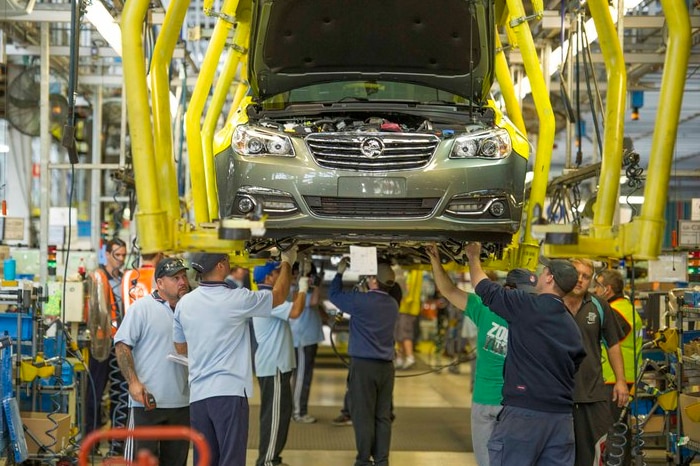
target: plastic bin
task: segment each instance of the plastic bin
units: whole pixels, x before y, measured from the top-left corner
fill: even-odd
[[[17,321],[18,313],[4,313],[0,312],[0,336],[7,334],[14,340],[18,339],[23,340],[31,340],[32,336],[32,318],[31,314],[23,313],[19,314],[21,317],[20,330],[20,334],[18,337],[18,325]]]

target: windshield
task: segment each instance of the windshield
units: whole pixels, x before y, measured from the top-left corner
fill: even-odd
[[[295,89],[263,101],[263,106],[268,109],[277,108],[282,104],[316,103],[357,102],[380,102],[384,101],[397,102],[406,102],[426,104],[433,103],[460,104],[469,104],[466,98],[447,92],[424,86],[412,84],[386,81],[346,81],[317,84]]]

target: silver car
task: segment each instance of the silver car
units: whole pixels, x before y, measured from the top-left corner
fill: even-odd
[[[494,8],[491,0],[402,1],[372,0],[262,0],[253,2],[253,25],[249,58],[251,93],[228,123],[231,144],[215,156],[221,219],[266,214],[266,237],[250,240],[251,252],[294,241],[331,252],[351,244],[374,245],[405,263],[422,259],[418,244],[435,240],[452,256],[459,256],[464,242],[476,239],[500,251],[520,227],[529,143],[488,99],[493,79],[494,53]]]

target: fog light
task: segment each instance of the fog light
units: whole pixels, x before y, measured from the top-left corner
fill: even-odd
[[[482,209],[482,205],[477,202],[452,202],[449,207],[450,210],[456,212],[478,212]]]
[[[498,217],[502,216],[505,212],[506,209],[503,201],[498,200],[493,202],[489,208],[489,211],[493,216]]]
[[[247,213],[252,212],[255,206],[253,200],[247,197],[243,197],[239,199],[238,204],[238,210],[242,213]]]

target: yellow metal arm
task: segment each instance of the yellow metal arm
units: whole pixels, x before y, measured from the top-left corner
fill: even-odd
[[[238,0],[225,0],[219,17],[214,28],[189,105],[186,116],[186,131],[195,219],[197,224],[208,222],[218,217],[218,203],[215,177],[212,176],[214,170],[208,171],[202,149],[201,120],[203,112],[226,40],[233,26],[232,18],[238,5]]]

